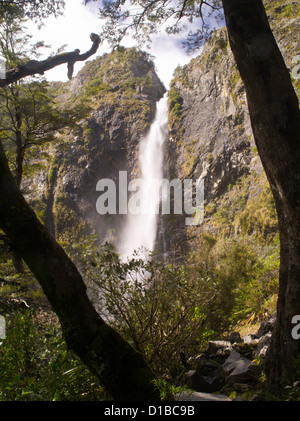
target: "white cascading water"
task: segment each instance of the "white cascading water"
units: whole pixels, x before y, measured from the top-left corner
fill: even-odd
[[[157,232],[158,215],[155,211],[159,205],[160,198],[151,187],[153,179],[163,179],[164,144],[168,134],[168,109],[167,94],[157,104],[156,113],[155,118],[151,125],[148,134],[140,141],[139,160],[143,188],[140,192],[141,201],[148,204],[147,212],[136,215],[128,214],[125,228],[122,234],[121,243],[118,248],[122,260],[132,257],[134,252],[139,250],[143,257],[147,259],[147,251],[154,251]]]

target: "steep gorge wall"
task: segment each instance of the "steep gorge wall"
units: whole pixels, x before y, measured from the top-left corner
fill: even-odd
[[[169,93],[169,119],[170,137],[167,151],[169,172],[172,178],[203,178],[205,183],[205,202],[206,206],[205,221],[201,228],[187,229],[182,218],[166,218],[167,235],[170,249],[178,250],[179,254],[185,249],[190,232],[194,237],[205,230],[215,235],[221,235],[222,223],[232,224],[233,229],[229,229],[229,235],[245,234],[239,216],[248,206],[266,206],[266,201],[260,203],[261,195],[268,195],[270,208],[261,212],[271,212],[275,221],[252,221],[249,230],[262,235],[276,232],[276,218],[268,185],[256,148],[253,137],[244,86],[236,66],[229,44],[226,29],[222,27],[208,42],[199,56],[183,67],[176,69]],[[298,2],[288,0],[283,2],[275,1],[266,1],[266,8],[274,34],[288,67],[293,70],[292,58],[300,54],[299,28],[300,24],[300,6]],[[226,202],[227,210],[232,205],[231,220],[220,219],[220,204]],[[300,94],[300,84],[298,79],[293,80],[295,88]],[[237,194],[241,196],[239,205],[235,202]],[[259,218],[258,209],[254,218]],[[256,200],[256,205],[252,203]]]

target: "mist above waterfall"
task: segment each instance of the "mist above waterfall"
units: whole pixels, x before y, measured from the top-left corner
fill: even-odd
[[[156,112],[154,120],[151,125],[148,133],[140,142],[139,154],[140,178],[142,181],[141,188],[139,192],[140,199],[142,203],[147,203],[147,209],[140,214],[135,215],[131,214],[127,214],[126,223],[121,237],[121,241],[117,248],[122,259],[131,258],[135,250],[140,250],[145,258],[148,251],[154,251],[157,231],[158,216],[156,210],[159,205],[160,198],[155,192],[152,186],[154,180],[163,178],[164,146],[165,141],[168,135],[168,103],[167,94],[166,94],[157,104]]]

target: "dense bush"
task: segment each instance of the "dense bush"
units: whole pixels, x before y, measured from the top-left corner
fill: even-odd
[[[121,262],[112,245],[106,244],[100,253],[89,259],[89,263],[85,270],[94,304],[100,314],[145,357],[154,370],[159,376],[167,374],[174,378],[179,375],[185,363],[184,356],[190,356],[199,353],[209,339],[220,335],[246,318],[261,319],[273,312],[278,285],[278,271],[279,259],[276,251],[266,259],[260,258],[254,246],[250,242],[229,240],[220,243],[207,235],[197,253],[191,253],[184,263],[175,266],[161,261],[154,256],[148,261],[143,260],[140,250],[129,262]]]
[[[274,243],[267,246],[260,245],[253,239],[249,237],[229,238],[218,239],[208,234],[203,234],[198,237],[196,251],[190,254],[188,264],[190,271],[202,271],[202,277],[208,279],[207,287],[214,292],[208,322],[211,328],[220,334],[229,329],[235,329],[236,325],[245,320],[250,318],[258,321],[269,316],[275,309],[278,287],[279,259],[279,244]]]
[[[206,320],[206,306],[210,306],[211,295],[210,291],[205,289],[205,281],[201,279],[190,276],[185,267],[175,268],[170,265],[165,265],[153,256],[151,260],[144,261],[139,254],[127,262],[123,264],[111,245],[107,244],[90,265],[88,272],[92,299],[101,316],[130,342],[136,350],[142,353],[151,366],[158,375],[167,374],[174,378],[183,368],[184,355],[188,356],[198,351],[204,338],[208,333],[205,326]]]
[[[38,401],[73,400],[95,400],[104,399],[105,395],[97,381],[80,361],[68,350],[62,337],[59,325],[52,325],[45,327],[40,326],[33,310],[29,309],[23,311],[19,311],[6,317],[7,324],[6,329],[7,336],[0,345],[0,401]]]

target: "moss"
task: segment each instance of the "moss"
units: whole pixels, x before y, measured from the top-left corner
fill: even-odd
[[[230,89],[230,93],[233,100],[236,106],[239,107],[239,96],[236,91],[238,87],[238,85],[241,81],[240,75],[237,69],[231,75],[229,81]]]
[[[174,85],[176,84],[173,84],[170,88],[168,95],[169,118],[169,122],[171,125],[174,124],[177,126],[181,124],[183,119],[183,112],[182,114],[183,106],[183,99],[179,92],[179,88]]]
[[[96,77],[96,78],[90,81],[85,89],[85,91],[84,95],[81,99],[88,99],[92,97],[99,96],[97,95],[102,94],[103,91],[110,91],[111,89],[109,85],[109,84],[103,82],[102,78],[100,77]]]
[[[68,244],[72,244],[79,241],[84,238],[89,231],[88,225],[86,221],[81,219],[77,212],[71,208],[71,203],[69,199],[66,195],[60,195],[55,198],[53,209],[53,213],[57,236],[57,241]]]
[[[182,145],[185,128],[183,122],[184,118],[183,107],[183,99],[179,92],[179,88],[176,85],[176,79],[174,79],[170,86],[168,94],[168,106],[169,110],[168,117],[168,126],[170,135],[175,142],[178,152]]]
[[[52,159],[48,173],[47,180],[48,180],[48,184],[51,185],[53,183],[54,179],[56,176],[58,165],[58,160],[56,155],[54,155]]]
[[[228,190],[226,194],[214,202],[209,204],[208,211],[213,212],[210,218],[210,222],[218,232],[218,236],[225,238],[231,236],[236,237],[251,236],[256,239],[259,243],[265,243],[274,242],[278,231],[277,216],[272,193],[268,182],[264,173],[260,175],[248,175],[242,178]]]
[[[88,141],[88,142],[93,140],[95,135],[95,133],[93,129],[91,128],[86,128],[83,132],[83,136],[84,140]]]
[[[223,38],[218,38],[216,41],[216,46],[217,48],[223,50],[224,52],[227,48],[229,44],[227,37],[225,38],[227,39]]]
[[[180,94],[178,88],[174,86],[173,85],[169,91],[169,109],[171,113],[176,117],[174,118],[182,119],[182,115],[183,99]]]
[[[300,5],[294,1],[290,3],[292,4],[287,4],[283,5],[280,1],[273,1],[271,6],[271,4],[270,3],[267,7],[267,12],[268,10],[269,14],[276,15],[276,19],[285,19],[300,16]]]
[[[207,204],[205,208],[205,214],[206,216],[214,214],[216,211],[216,204],[212,202],[211,202]]]

